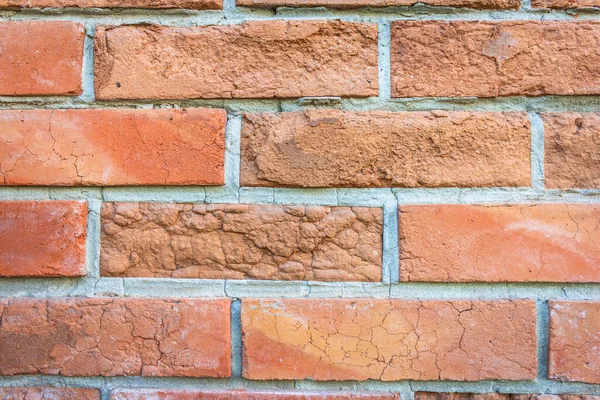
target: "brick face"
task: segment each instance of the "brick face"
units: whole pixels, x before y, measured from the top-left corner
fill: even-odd
[[[222,9],[222,0],[0,0],[0,7],[20,7],[24,8],[41,7],[65,7],[88,8],[125,8],[129,7],[134,8],[165,8],[206,9]]]
[[[101,398],[100,390],[96,389],[57,388],[51,387],[0,387],[0,397],[4,400],[87,400],[100,400]]]
[[[182,278],[311,280],[332,281],[381,281],[382,233],[382,209],[373,208],[281,206],[261,205],[226,205],[131,203],[104,203],[102,210],[101,269],[102,276],[167,277]]]
[[[0,299],[0,375],[37,374],[72,376],[108,376],[131,375],[156,376],[218,377],[230,376],[229,299],[196,300],[130,299],[96,298],[92,299]]]
[[[531,5],[536,8],[562,9],[581,8],[592,8],[600,6],[600,2],[597,0],[532,0]]]
[[[334,110],[314,110],[304,112],[271,114],[245,114],[242,128],[241,185],[246,186],[336,187],[448,187],[525,186],[530,184],[530,144],[529,121],[524,113],[452,112],[354,112]]]
[[[276,379],[359,380],[373,379],[387,381],[404,379],[421,380],[450,380],[467,381],[489,379],[526,380],[535,378],[537,365],[535,328],[536,322],[534,301],[436,301],[377,300],[275,299],[244,300],[242,304],[242,330],[244,351],[243,376],[253,380]]]
[[[532,204],[511,206],[491,205],[401,205],[399,220],[400,272],[401,281],[477,282],[600,282],[600,251],[595,241],[600,239],[600,232],[596,229],[600,222],[600,207],[590,204]]]
[[[379,7],[400,6],[412,6],[418,3],[434,6],[467,7],[481,9],[513,9],[518,8],[520,4],[520,0],[428,0],[424,1],[412,0],[237,0],[237,5],[242,6],[272,8],[280,6],[299,7],[312,7],[323,6],[337,8]]]
[[[239,98],[280,98],[310,96],[369,96],[377,94],[377,28],[375,24],[334,21],[288,21],[277,20],[249,22],[237,25],[194,27],[129,26],[113,27],[99,27],[96,33],[95,89],[99,99],[138,99]]]
[[[555,301],[549,301],[550,315],[549,360],[549,378],[564,381],[574,381],[600,384],[600,359],[598,350],[600,346],[600,302],[582,301]]]
[[[5,201],[0,203],[0,277],[71,276],[82,276],[86,274],[85,255],[87,212],[87,206],[86,202],[66,201]]]
[[[600,44],[596,39],[600,24],[596,21],[504,21],[500,22],[466,21],[400,21],[392,23],[391,72],[393,97],[469,97],[564,95],[585,95],[600,94]]]
[[[425,392],[416,392],[414,396],[414,400],[599,400],[600,396],[586,395],[556,394],[517,394],[495,393],[447,393]]]
[[[195,109],[148,109],[138,110],[116,109],[100,109],[96,110],[0,110],[0,160],[5,185],[111,186],[116,185],[183,185],[187,184],[208,185],[221,185],[224,180],[224,149],[226,116],[223,110]]]
[[[181,390],[122,389],[111,391],[111,400],[233,400],[231,399],[240,400],[400,400],[399,395],[391,393],[345,392],[318,392],[264,391],[226,390],[221,391],[197,390]]]
[[[545,181],[546,187],[553,189],[584,188],[600,188],[600,148],[598,144],[598,138],[600,134],[600,113],[544,113],[541,116],[544,124],[545,136]]]
[[[0,95],[7,96],[66,95],[74,95],[81,94],[83,49],[85,32],[82,25],[70,22],[47,21],[0,22],[0,91]]]

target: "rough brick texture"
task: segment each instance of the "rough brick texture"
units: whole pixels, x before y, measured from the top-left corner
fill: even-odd
[[[427,0],[423,1],[415,0],[237,0],[236,4],[240,6],[261,7],[270,8],[282,6],[295,7],[314,7],[323,6],[335,8],[381,7],[398,6],[412,6],[418,3],[434,6],[464,7],[484,9],[513,9],[518,8],[520,4],[520,0]]]
[[[490,282],[600,282],[600,250],[596,244],[600,239],[600,206],[588,204],[540,204],[507,206],[491,205],[413,205],[401,206],[399,212],[400,276],[403,281],[471,282],[475,281]]]
[[[600,42],[598,38],[600,21],[505,21],[499,22],[477,21],[400,21],[392,23],[391,73],[392,79],[392,97],[462,97],[467,96],[490,97],[500,96],[579,95],[600,94]]]
[[[87,206],[86,202],[66,201],[5,201],[0,203],[0,277],[71,276],[82,276],[86,274],[85,257],[86,228],[87,218]]]
[[[447,393],[425,392],[416,392],[414,396],[414,400],[600,400],[600,396],[586,395],[556,394],[516,394],[494,393]]]
[[[272,114],[245,114],[243,123],[242,136],[241,184],[245,186],[348,187],[371,187],[526,186],[530,184],[530,144],[529,121],[524,113],[454,112],[356,112],[333,110],[312,110],[304,112]]]
[[[386,381],[403,379],[424,380],[473,380],[492,379],[525,380],[535,378],[537,365],[536,350],[536,320],[534,301],[455,301],[357,300],[268,299],[264,300],[242,300],[243,376],[250,379],[364,380],[373,379]]]
[[[600,149],[598,139],[600,135],[600,113],[542,113],[542,119],[544,123],[545,139],[545,181],[546,187],[554,189],[583,188],[600,188]]]
[[[0,0],[0,7],[18,7],[22,8],[43,7],[64,7],[87,8],[168,8],[203,9],[222,9],[222,0]]]
[[[373,24],[336,21],[291,21],[275,20],[249,22],[236,25],[193,27],[130,26],[112,27],[99,27],[96,33],[95,87],[97,96],[102,99],[201,98],[279,98],[309,96],[368,96],[377,94],[377,26]]]
[[[74,95],[81,94],[83,49],[85,32],[82,25],[70,22],[50,21],[24,21],[22,22],[0,22],[0,80],[0,95],[13,96],[58,95]]]
[[[212,205],[137,203],[104,203],[102,210],[101,273],[105,276],[171,277],[178,278],[315,280],[332,281],[381,281],[382,235],[382,209],[376,208],[281,206],[275,205]]]
[[[579,8],[594,8],[600,6],[600,1],[596,0],[532,0],[531,5],[536,8],[564,9]]]
[[[84,298],[65,299],[0,299],[0,375],[39,374],[74,376],[104,376],[135,375],[154,376],[225,377],[230,376],[230,301],[225,299],[191,300]]]
[[[48,387],[0,387],[0,398],[4,400],[101,400],[100,390],[96,389],[61,388]]]
[[[224,110],[196,109],[144,109],[138,110],[116,109],[99,109],[95,110],[58,110],[0,111],[0,171],[6,185],[210,185],[224,184],[224,150],[226,115]]]
[[[549,378],[565,381],[575,381],[600,384],[600,302],[572,301],[549,301],[550,315],[549,362]]]
[[[122,389],[111,391],[111,400],[233,400],[231,399],[240,400],[400,400],[399,395],[391,393],[363,392],[332,392],[324,393],[320,392],[262,391],[229,390],[225,391],[193,390],[165,390]]]

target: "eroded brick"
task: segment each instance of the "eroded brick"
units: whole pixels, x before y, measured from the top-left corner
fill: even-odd
[[[138,109],[36,110],[0,110],[0,168],[4,185],[59,185],[63,186],[164,185],[219,185],[224,183],[224,150],[226,115],[225,110],[193,109]]]
[[[549,378],[565,381],[574,381],[600,384],[600,302],[582,301],[549,301],[550,315],[549,362]]]
[[[399,21],[392,23],[391,61],[392,97],[463,97],[467,96],[488,97],[505,96],[578,95],[600,94],[600,42],[598,38],[600,22],[596,21]]]
[[[75,376],[108,376],[131,375],[156,376],[218,377],[230,376],[230,301],[225,299],[213,300],[104,298],[32,299],[0,299],[0,375],[37,374]]]
[[[102,209],[101,268],[102,276],[123,276],[225,279],[265,279],[343,281],[381,281],[382,247],[382,210],[378,208],[259,205],[223,205],[139,203],[104,203]]]
[[[535,378],[537,365],[536,348],[536,316],[535,303],[529,300],[515,301],[498,300],[492,301],[438,300],[422,301],[358,299],[276,299],[250,300],[242,301],[243,377],[256,380],[273,379],[353,380],[373,379],[387,381],[406,379],[421,380],[478,380],[491,379],[524,380]]]
[[[256,391],[234,390],[211,391],[209,390],[169,390],[137,389],[120,389],[111,391],[111,400],[233,400],[231,399],[240,400],[400,400],[399,395],[391,393],[365,392],[315,392],[283,391]]]
[[[600,239],[600,206],[589,204],[530,204],[505,206],[499,205],[406,205],[399,208],[400,275],[402,281],[475,282],[600,282],[600,250],[596,244]]]
[[[447,187],[526,186],[530,184],[530,141],[529,122],[525,113],[457,112],[385,112],[381,111],[357,112],[334,110],[312,110],[307,112],[246,114],[243,119],[241,146],[241,184],[247,186],[336,187]]]
[[[423,1],[413,0],[237,0],[237,5],[242,6],[272,8],[285,6],[290,7],[315,7],[322,6],[334,8],[378,7],[405,6],[412,6],[418,3],[434,6],[464,7],[482,9],[512,9],[519,8],[520,0],[427,0]]]
[[[96,33],[95,87],[98,98],[106,99],[259,98],[281,98],[311,96],[369,96],[377,94],[377,28],[375,24],[337,21],[291,21],[276,20],[248,22],[244,24],[195,27],[133,26],[99,27]]]
[[[0,203],[0,277],[33,276],[82,276],[86,274],[85,257],[86,228],[87,218],[87,203],[75,201],[5,201]]]
[[[222,0],[0,0],[0,7],[17,7],[21,8],[46,7],[63,7],[86,8],[160,8],[203,9],[222,9]]]
[[[83,48],[85,33],[83,26],[77,23],[58,21],[15,21],[15,22],[0,22],[0,95],[12,96],[37,95],[72,95],[81,94]]]
[[[600,396],[586,395],[558,394],[517,394],[495,393],[448,393],[426,392],[416,392],[414,396],[414,400],[600,400]]]
[[[101,398],[100,390],[96,389],[64,388],[60,387],[0,387],[0,398],[4,400],[100,400]]]

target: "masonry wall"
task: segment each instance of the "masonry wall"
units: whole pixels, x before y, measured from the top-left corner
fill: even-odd
[[[192,399],[547,400],[600,400],[600,70],[600,17],[595,0],[432,0],[419,3],[409,0],[130,0],[0,0],[0,359],[0,399]]]

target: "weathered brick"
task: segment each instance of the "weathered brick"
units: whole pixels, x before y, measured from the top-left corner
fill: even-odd
[[[418,3],[433,6],[464,7],[480,9],[515,9],[520,7],[520,0],[427,0],[423,1],[413,0],[237,0],[237,5],[242,6],[272,8],[283,6],[292,7],[313,7],[324,6],[332,8],[378,7],[401,6],[412,6]]]
[[[86,275],[85,256],[86,226],[87,220],[87,203],[75,201],[2,201],[0,205],[0,277],[33,276],[82,276]]]
[[[596,243],[600,241],[600,206],[591,204],[539,204],[535,205],[408,205],[399,207],[400,276],[402,281],[474,282],[600,282],[600,250]]]
[[[489,97],[501,96],[580,95],[600,94],[600,43],[597,39],[600,29],[600,21],[399,21],[392,24],[391,72],[393,97],[459,97],[466,96]]]
[[[585,8],[595,8],[600,6],[600,1],[596,0],[532,0],[531,3],[534,8],[562,9]]]
[[[246,114],[243,119],[241,153],[241,184],[247,186],[346,187],[458,187],[525,186],[530,185],[530,134],[528,117],[523,113],[460,112],[385,112],[381,111],[357,112],[334,110],[310,110],[312,111],[274,114]]]
[[[159,8],[163,9],[168,8],[195,9],[222,9],[222,0],[0,0],[0,7],[22,8],[45,7],[63,7],[86,8]]]
[[[83,48],[85,33],[83,26],[77,23],[57,21],[25,21],[21,22],[0,22],[0,91],[0,95],[15,96],[32,95],[74,95],[82,93],[82,70]]]
[[[598,146],[598,138],[600,134],[600,113],[543,113],[542,118],[544,123],[545,139],[545,186],[554,189],[583,188],[600,188],[600,146]]]
[[[282,98],[308,96],[369,96],[377,94],[377,28],[375,24],[337,21],[291,21],[275,20],[250,22],[235,25],[192,27],[136,26],[99,27],[96,33],[96,94],[100,99],[205,98]]]
[[[600,302],[582,301],[549,301],[550,315],[549,362],[549,378],[565,381],[574,381],[600,384],[600,378]]]
[[[49,387],[0,387],[0,398],[6,400],[100,400],[101,398],[100,391],[97,389]]]
[[[98,109],[74,110],[0,110],[0,163],[5,185],[191,185],[219,185],[224,183],[224,150],[226,115],[225,110],[197,109]]]
[[[383,211],[379,208],[258,205],[228,205],[133,203],[104,203],[102,209],[101,272],[103,276],[167,277],[180,278],[311,280],[331,281],[381,281]]]
[[[497,300],[493,301],[441,300],[422,301],[358,299],[331,300],[321,299],[262,299],[242,301],[243,377],[256,380],[265,379],[361,380],[372,379],[387,381],[406,379],[421,380],[475,380],[492,379],[523,380],[535,378],[537,365],[536,350],[536,316],[535,303],[529,300],[517,301]]]
[[[118,389],[111,392],[111,400],[229,400],[233,399],[238,400],[400,400],[400,396],[393,393],[363,392],[315,392],[283,391],[256,391],[234,390],[211,391],[207,390],[179,390],[129,389]]]
[[[495,393],[448,393],[426,392],[416,392],[414,396],[414,400],[600,400],[600,396],[586,395],[558,394],[517,394]]]
[[[53,299],[0,299],[0,375],[35,374],[74,376],[117,376],[121,375],[215,377],[226,377],[230,375],[230,301],[225,299],[197,300],[176,299],[86,298]]]

